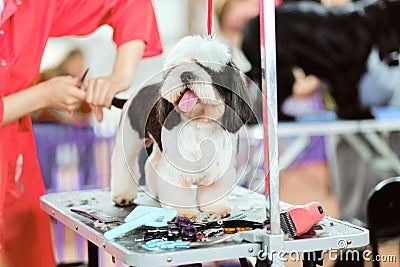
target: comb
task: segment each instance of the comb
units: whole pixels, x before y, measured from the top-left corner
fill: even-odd
[[[177,212],[176,210],[155,207],[143,206],[137,206],[125,219],[125,223],[105,232],[104,236],[106,240],[110,240],[123,235],[141,226],[163,227],[168,225],[168,221],[170,221],[176,216]]]

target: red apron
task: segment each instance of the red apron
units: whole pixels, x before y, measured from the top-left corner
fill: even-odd
[[[1,179],[0,184],[1,188],[0,203],[0,247],[8,267],[38,266],[39,267],[55,266],[55,262],[53,253],[50,230],[50,224],[49,217],[40,209],[39,202],[39,197],[45,193],[45,190],[40,169],[36,155],[36,150],[30,118],[27,116],[14,123],[5,127],[0,131],[1,155]]]

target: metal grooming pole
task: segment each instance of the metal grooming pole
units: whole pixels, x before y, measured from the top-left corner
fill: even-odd
[[[277,252],[284,250],[284,236],[281,231],[280,222],[279,173],[278,158],[277,109],[277,87],[276,64],[276,47],[275,24],[275,0],[260,0],[260,40],[262,75],[262,80],[261,84],[263,96],[263,112],[264,144],[264,168],[266,180],[265,187],[266,196],[269,204],[269,212],[271,223],[271,233],[266,235],[265,241],[263,243],[263,249],[267,254],[270,266],[284,266],[283,262],[279,259]]]

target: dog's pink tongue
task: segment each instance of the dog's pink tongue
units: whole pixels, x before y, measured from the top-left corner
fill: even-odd
[[[187,90],[182,97],[178,104],[179,108],[184,112],[188,112],[191,111],[198,101],[198,98],[194,92],[190,90]]]

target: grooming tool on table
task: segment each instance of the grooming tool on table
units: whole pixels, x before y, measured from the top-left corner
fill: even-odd
[[[138,206],[124,219],[125,223],[110,230],[104,233],[105,240],[111,240],[139,227],[143,226],[162,227],[167,226],[168,221],[172,220],[176,216],[177,212],[176,210],[167,209],[155,207],[142,206]]]
[[[264,224],[260,222],[245,220],[218,220],[220,221],[216,221],[207,223],[200,225],[200,228],[206,227],[204,228],[217,227],[223,227],[224,229],[233,228],[243,228],[256,229],[263,228]]]
[[[223,219],[221,220],[224,221],[239,220],[241,220],[247,217],[247,215],[243,214],[239,214],[237,215],[233,215]]]
[[[264,227],[264,224],[259,222],[244,220],[220,220],[211,222],[203,223],[192,223],[188,218],[182,217],[177,217],[174,222],[177,228],[181,230],[181,234],[186,238],[181,238],[189,241],[191,240],[202,239],[221,234],[226,233],[231,234],[243,231],[247,231]]]
[[[217,244],[224,242],[229,241],[241,242],[243,239],[239,234],[235,234],[233,235],[229,235],[210,241],[204,242],[172,241],[168,241],[161,239],[156,239],[148,241],[144,244],[143,243],[142,248],[148,250],[152,251],[157,250],[183,249],[199,247],[205,247]]]
[[[215,227],[230,228],[249,228],[253,229],[262,228],[264,227],[264,224],[260,222],[244,220],[239,220],[235,219],[229,220],[220,220],[209,222],[191,222],[189,218],[183,217],[177,217],[173,223],[178,227],[182,228],[183,227],[189,226],[193,226],[200,230],[207,229]]]
[[[183,227],[188,225],[192,225],[196,227],[200,228],[221,227],[219,226],[231,228],[232,227],[249,227],[254,229],[259,228],[263,228],[264,224],[260,222],[245,220],[239,220],[236,216],[230,219],[226,219],[208,222],[191,222],[189,218],[183,217],[177,217],[174,222],[170,222],[173,223],[179,227]]]
[[[312,202],[304,205],[297,205],[290,207],[287,211],[280,213],[281,222],[281,226],[284,232],[290,234],[291,237],[298,236],[305,233],[310,230],[312,226],[322,220],[325,215],[324,209],[320,203],[316,202]]]
[[[104,214],[100,214],[97,212],[91,211],[90,213],[89,211],[72,208],[70,209],[73,213],[74,212],[83,216],[99,222],[102,223],[106,223],[104,224],[117,222],[119,221],[115,219],[108,215]]]
[[[138,240],[147,241],[155,239],[160,239],[170,241],[182,240],[185,241],[203,241],[201,242],[209,241],[209,238],[225,234],[232,234],[243,231],[247,231],[259,228],[263,228],[265,224],[257,222],[242,220],[237,220],[223,221],[221,220],[209,222],[193,222],[189,219],[185,217],[178,217],[173,221],[168,222],[168,226],[155,229],[150,229],[145,232],[143,238]]]

